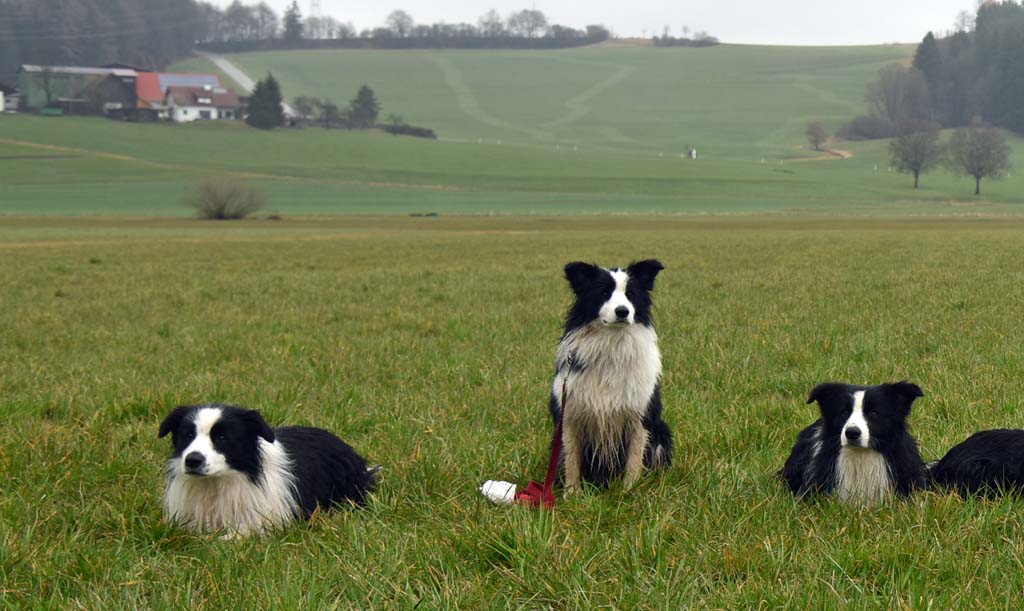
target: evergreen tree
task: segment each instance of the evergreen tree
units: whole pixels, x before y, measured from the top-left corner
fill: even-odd
[[[248,125],[262,129],[271,129],[283,125],[285,120],[281,104],[282,98],[279,86],[276,80],[272,75],[268,74],[267,78],[258,82],[252,92],[249,100],[248,113],[245,120]]]
[[[942,59],[939,48],[933,33],[929,31],[917,48],[913,61],[912,66],[921,72],[928,82],[929,86],[934,87],[941,77],[942,67]]]
[[[284,40],[291,42],[297,42],[303,38],[303,28],[302,17],[296,0],[294,0],[284,14]]]
[[[369,128],[375,125],[380,109],[380,105],[373,91],[367,85],[363,85],[359,90],[356,96],[350,103],[350,123],[352,127],[359,128]]]

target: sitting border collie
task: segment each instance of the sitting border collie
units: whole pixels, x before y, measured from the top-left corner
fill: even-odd
[[[995,496],[1005,493],[1024,494],[1024,430],[1014,429],[998,429],[978,432],[954,447],[940,460],[929,467],[933,485],[952,488],[963,494]]]
[[[910,434],[906,421],[914,400],[924,395],[917,385],[904,381],[873,386],[858,386],[840,383],[823,383],[812,389],[807,403],[818,402],[822,417],[800,433],[790,456],[778,475],[785,480],[794,495],[804,497],[816,494],[835,494],[841,501],[868,506],[880,502],[894,494],[905,496],[916,490],[926,488],[926,468],[920,456],[915,439]]]
[[[222,531],[239,536],[265,532],[282,526],[297,518],[308,519],[318,507],[327,508],[347,502],[363,504],[374,485],[376,469],[368,471],[364,460],[349,446],[328,431],[306,427],[270,428],[258,411],[222,404],[177,407],[160,424],[159,437],[172,433],[173,452],[166,465],[165,510],[168,519],[198,533]]]
[[[670,465],[673,445],[670,429],[663,420],[660,393],[661,363],[657,337],[651,316],[651,294],[655,279],[664,266],[654,259],[631,263],[626,269],[605,269],[593,264],[574,262],[565,265],[565,275],[575,295],[557,351],[556,370],[551,391],[550,410],[557,427],[562,406],[563,388],[567,399],[562,434],[565,495],[579,491],[583,480],[603,487],[613,477],[624,474],[624,488],[629,489],[636,483],[644,467],[653,469]]]

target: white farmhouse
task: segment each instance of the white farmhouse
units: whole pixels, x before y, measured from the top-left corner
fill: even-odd
[[[207,86],[201,87],[177,86],[169,86],[166,92],[165,102],[170,118],[176,122],[187,122],[199,120],[226,120],[240,118],[239,108],[240,104],[239,96],[232,90],[218,87]]]

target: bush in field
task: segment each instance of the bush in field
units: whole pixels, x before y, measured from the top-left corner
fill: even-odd
[[[199,183],[184,199],[184,204],[196,210],[198,218],[208,220],[233,220],[245,218],[254,212],[264,207],[267,198],[262,190],[230,178],[212,178]]]

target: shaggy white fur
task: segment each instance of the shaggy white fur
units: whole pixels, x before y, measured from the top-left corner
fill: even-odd
[[[638,324],[604,326],[600,321],[567,333],[559,345],[557,355],[557,373],[552,386],[554,396],[561,397],[562,383],[567,380],[568,405],[563,418],[593,443],[598,456],[610,459],[624,442],[623,433],[630,430],[642,420],[662,371],[656,332],[652,327]],[[582,365],[581,369],[573,370],[566,364],[571,360]]]
[[[894,482],[888,464],[883,455],[875,450],[853,446],[846,446],[841,449],[836,464],[836,495],[841,501],[859,503],[869,507],[883,501],[895,492]]]
[[[259,448],[262,464],[262,472],[259,481],[254,483],[243,473],[228,469],[217,475],[199,477],[185,474],[181,457],[173,458],[167,463],[167,479],[165,499],[165,509],[168,519],[198,533],[226,531],[228,535],[244,536],[262,532],[283,526],[295,518],[298,513],[294,479],[289,458],[280,444],[259,439]]]

